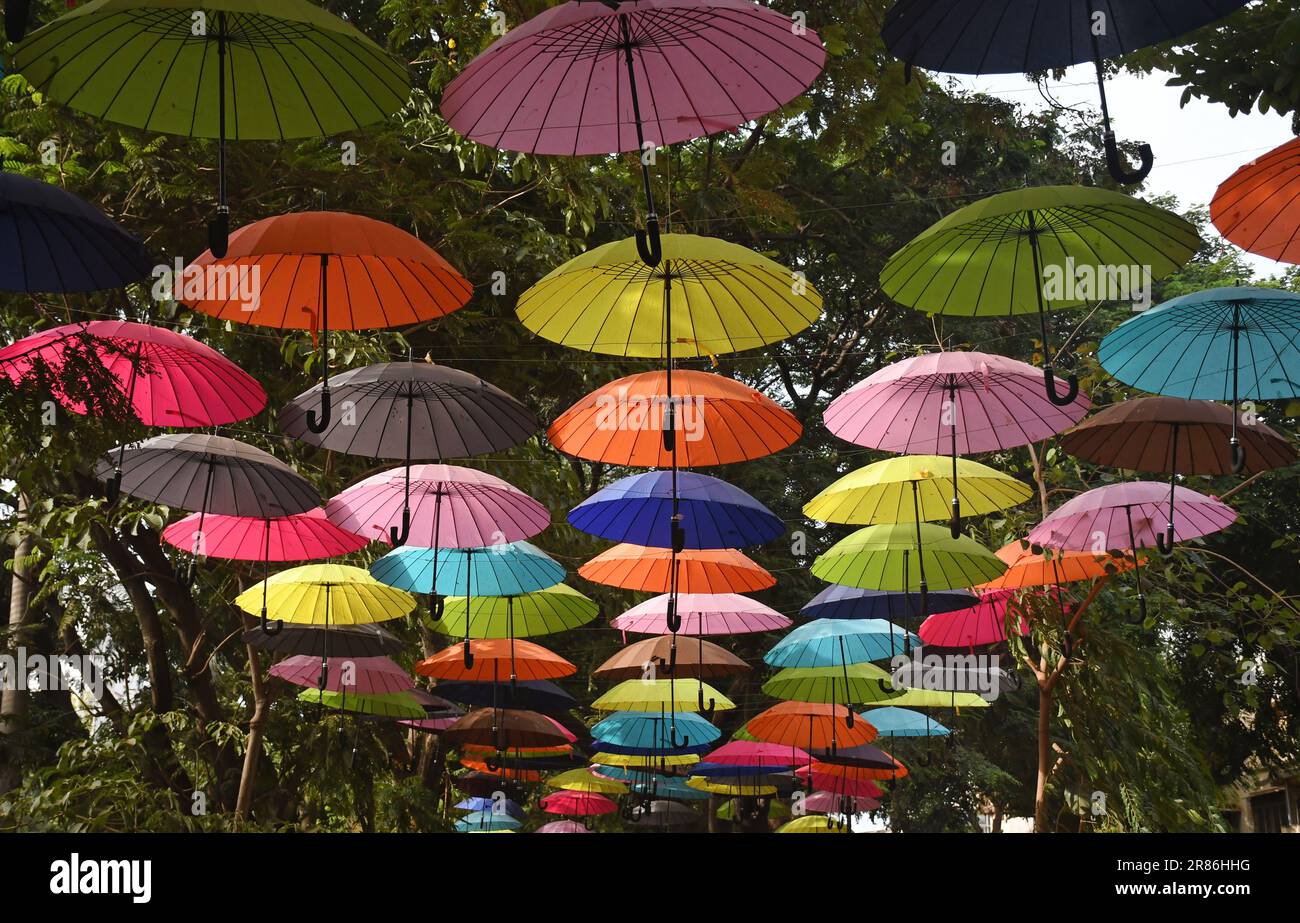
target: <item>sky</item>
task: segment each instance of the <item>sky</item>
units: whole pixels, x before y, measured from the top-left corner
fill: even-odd
[[[1182,206],[1207,205],[1218,185],[1241,165],[1293,138],[1289,117],[1272,113],[1264,115],[1254,111],[1232,118],[1224,105],[1193,99],[1180,109],[1181,87],[1166,86],[1167,75],[1157,73],[1144,77],[1122,73],[1107,79],[1107,95],[1114,130],[1119,141],[1145,141],[1151,145],[1156,160],[1142,195],[1170,194],[1176,196]],[[959,86],[999,97],[1037,111],[1048,107],[1031,81],[1020,74],[955,78]],[[1071,67],[1060,81],[1050,82],[1051,94],[1062,105],[1077,106],[1100,112],[1093,64]],[[1263,276],[1279,274],[1286,265],[1251,255],[1250,261]]]

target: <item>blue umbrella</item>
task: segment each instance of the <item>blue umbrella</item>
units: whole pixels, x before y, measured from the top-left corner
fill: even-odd
[[[13,174],[0,172],[0,252],[6,255],[0,262],[0,290],[33,293],[75,293],[117,288],[136,282],[149,275],[156,261],[147,248],[98,209],[54,185]]]
[[[886,619],[891,621],[911,617],[918,617],[922,614],[920,594],[861,589],[837,584],[832,584],[824,589],[801,609],[801,615],[811,619]],[[928,591],[928,614],[939,614],[969,608],[977,603],[978,597],[967,590],[948,590],[944,591]]]
[[[881,736],[896,737],[915,737],[944,736],[950,733],[949,729],[932,719],[928,715],[914,710],[892,706],[885,706],[862,713],[860,717],[876,729]]]
[[[671,749],[668,729],[670,722],[675,723],[685,737],[707,747],[722,736],[721,731],[710,722],[694,713],[678,712],[671,715],[665,712],[618,711],[611,714],[593,727],[591,733],[600,750],[607,752],[618,752],[607,747],[628,747],[663,752]]]
[[[794,629],[764,656],[764,662],[777,668],[798,667],[803,668],[840,666],[889,659],[911,647],[922,646],[920,638],[898,626],[880,619],[818,619]]]
[[[465,799],[453,806],[453,810],[460,810],[472,812],[493,812],[497,805],[492,798],[475,796]],[[524,817],[524,811],[518,803],[506,798],[502,803],[501,810],[511,817],[521,821]]]
[[[467,815],[455,823],[455,829],[461,833],[483,832],[497,830],[514,830],[522,826],[522,822],[504,813],[495,813],[491,811],[478,811]]]
[[[1285,290],[1256,287],[1223,287],[1173,298],[1123,323],[1102,341],[1097,354],[1104,368],[1119,381],[1148,392],[1181,398],[1230,401],[1235,409],[1241,399],[1267,400],[1300,397],[1300,295]],[[1236,436],[1237,415],[1234,411],[1231,438],[1234,471],[1241,472],[1246,456]]]
[[[691,472],[677,472],[677,499],[673,495],[673,472],[652,471],[620,480],[602,489],[573,509],[567,519],[577,529],[609,540],[659,548],[696,549],[740,548],[767,543],[784,533],[784,523],[759,502],[740,489],[717,478]],[[673,509],[681,516],[679,530],[673,530]]]

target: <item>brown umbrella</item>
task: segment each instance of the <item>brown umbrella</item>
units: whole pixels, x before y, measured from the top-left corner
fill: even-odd
[[[454,744],[475,744],[492,747],[497,750],[546,748],[568,745],[569,741],[560,728],[543,715],[530,711],[481,708],[468,713],[445,731],[444,738]]]
[[[1173,549],[1173,490],[1178,474],[1215,476],[1235,474],[1229,438],[1233,431],[1234,410],[1230,406],[1208,401],[1161,396],[1130,399],[1107,407],[1061,435],[1061,446],[1066,452],[1096,464],[1139,471],[1170,474],[1170,522],[1164,536],[1157,535],[1157,544],[1166,555]],[[1298,455],[1285,437],[1262,423],[1239,421],[1236,431],[1246,455],[1245,473],[1253,474],[1294,464]]]
[[[746,672],[751,668],[743,660],[716,644],[700,639],[698,644],[685,644],[673,654],[674,639],[670,634],[648,638],[623,648],[594,670],[592,674],[620,680],[637,678],[647,675],[647,665],[652,665],[656,673],[672,669],[673,675],[679,678],[709,679]]]

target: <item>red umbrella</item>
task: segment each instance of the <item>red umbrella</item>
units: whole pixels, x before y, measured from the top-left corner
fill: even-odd
[[[561,790],[550,794],[542,798],[540,803],[543,811],[547,813],[571,816],[590,816],[614,813],[618,810],[618,804],[600,793],[566,790]]]

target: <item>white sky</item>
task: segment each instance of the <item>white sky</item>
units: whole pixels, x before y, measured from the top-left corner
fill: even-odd
[[[1156,162],[1142,194],[1174,194],[1182,206],[1207,205],[1219,184],[1243,164],[1291,139],[1290,118],[1272,113],[1263,116],[1256,111],[1232,118],[1224,105],[1193,99],[1180,109],[1181,87],[1168,87],[1162,73],[1143,78],[1121,72],[1107,80],[1107,95],[1114,130],[1119,141],[1145,141],[1152,146]],[[1048,107],[1033,84],[1021,74],[955,78],[959,86],[996,96],[1037,111]],[[1062,105],[1082,107],[1100,113],[1093,64],[1070,67],[1061,81],[1050,83],[1052,96]],[[1251,255],[1249,259],[1263,276],[1279,273],[1286,265]]]

